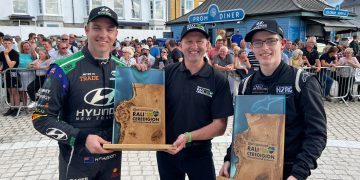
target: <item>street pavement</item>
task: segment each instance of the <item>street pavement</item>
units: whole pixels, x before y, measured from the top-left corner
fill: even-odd
[[[40,134],[33,128],[31,120],[31,114],[27,114],[23,111],[18,118],[0,116],[0,180],[11,179],[58,179],[58,151],[57,142]],[[320,179],[360,180],[360,102],[356,102],[350,102],[348,107],[343,103],[330,103],[326,102],[326,111],[328,122],[328,141],[327,146],[318,162],[318,168],[313,171],[309,179],[315,180]],[[122,179],[125,180],[155,180],[159,179],[155,152],[123,152]],[[232,120],[230,119],[224,136],[218,137],[213,140],[213,149],[216,172],[218,172],[222,165],[227,146],[230,144],[231,138]],[[4,111],[7,109],[1,108],[0,111]]]

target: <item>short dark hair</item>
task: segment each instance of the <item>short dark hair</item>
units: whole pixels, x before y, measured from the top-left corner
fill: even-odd
[[[176,47],[177,46],[177,42],[176,41],[172,39],[173,40],[169,40],[169,46],[172,47]]]
[[[9,35],[5,35],[3,38],[4,41],[12,41],[13,40],[11,36]]]
[[[353,38],[354,40],[357,39],[357,35],[353,35]]]
[[[43,38],[43,42],[48,42],[51,46],[52,44],[52,43],[51,39],[45,38]]]
[[[36,36],[36,34],[34,33],[29,33],[28,37],[29,41],[33,36]]]
[[[332,46],[328,49],[327,53],[331,53],[336,52],[337,53],[338,52],[338,48],[334,46]]]
[[[0,32],[0,37],[4,37],[4,33]]]

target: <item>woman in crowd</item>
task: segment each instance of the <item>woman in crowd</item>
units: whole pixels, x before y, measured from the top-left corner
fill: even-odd
[[[132,49],[132,48],[125,46],[127,47],[123,47],[122,50],[122,52],[123,56],[119,59],[124,62],[125,62],[126,66],[129,67],[130,67],[136,64],[136,60],[133,58],[134,54],[133,50]]]
[[[241,48],[239,46],[235,46],[233,49],[233,54],[234,52],[233,56],[234,58],[237,57],[239,53]]]
[[[36,96],[35,97],[36,92],[40,89],[44,82],[46,78],[46,73],[48,69],[51,62],[50,56],[45,48],[40,48],[38,49],[39,59],[37,59],[30,64],[29,63],[29,68],[35,69],[35,80],[33,81],[27,86],[28,94],[30,98],[33,102],[27,107],[32,108],[37,104],[35,104]]]
[[[238,54],[236,55],[238,56],[234,56],[234,68],[235,68],[237,73],[239,74],[241,78],[244,78],[248,76],[249,74],[250,76],[249,71],[251,67],[251,65],[244,49],[240,49]]]
[[[288,60],[292,62],[292,66],[298,68],[300,68],[304,66],[304,62],[302,58],[303,54],[303,51],[299,49],[295,49],[297,50],[293,51],[293,56]]]
[[[19,88],[20,99],[23,103],[23,106],[27,106],[27,97],[26,90],[27,92],[27,87],[34,79],[34,73],[28,70],[20,70],[19,72],[22,86],[23,87]],[[20,43],[19,65],[18,68],[20,68],[27,69],[32,62],[33,62],[33,58],[31,54],[31,46],[29,42],[28,41],[24,41]]]
[[[251,65],[247,56],[246,53],[245,49],[239,49],[241,48],[237,46],[235,47],[234,48],[234,54],[235,54],[233,59],[234,61],[234,67],[235,71],[234,76],[235,74],[234,89],[234,95],[237,95],[238,93],[238,89],[240,82],[240,80],[249,75],[253,72],[253,69],[251,69]]]
[[[163,48],[161,51],[161,55],[160,58],[156,58],[154,65],[151,67],[157,69],[161,69],[171,63],[170,61],[169,63],[168,56],[168,50],[167,48]]]
[[[344,51],[345,56],[341,58],[340,57],[339,64],[337,65],[344,66],[350,66],[350,69],[349,67],[345,67],[341,68],[340,72],[339,87],[341,87],[339,94],[339,96],[345,96],[346,94],[347,93],[347,96],[343,99],[352,101],[353,99],[350,92],[347,92],[348,89],[352,90],[352,86],[354,82],[354,78],[352,79],[353,81],[349,83],[351,77],[353,77],[354,71],[353,67],[354,68],[360,68],[360,65],[356,57],[353,57],[353,49],[351,48],[346,48]],[[347,87],[350,86],[350,88]]]

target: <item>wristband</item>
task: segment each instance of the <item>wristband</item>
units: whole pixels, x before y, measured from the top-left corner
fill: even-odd
[[[186,135],[188,139],[187,142],[188,143],[192,142],[192,137],[190,133],[188,132],[183,133]]]

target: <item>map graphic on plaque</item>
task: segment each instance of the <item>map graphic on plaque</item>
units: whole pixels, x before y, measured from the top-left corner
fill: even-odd
[[[118,67],[115,72],[115,99],[114,103],[115,107],[113,126],[113,131],[112,144],[104,144],[104,148],[116,150],[160,150],[169,149],[170,145],[165,145],[165,96],[164,71],[152,69],[144,72],[141,72],[134,68],[124,67]]]
[[[282,179],[283,169],[284,142],[285,126],[285,96],[265,95],[245,95],[243,96],[236,96],[235,110],[233,126],[233,138],[232,136],[233,148],[231,154],[231,160],[230,175],[231,179],[264,179],[275,180]]]

